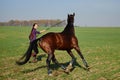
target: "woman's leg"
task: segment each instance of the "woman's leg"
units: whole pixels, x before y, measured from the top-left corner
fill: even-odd
[[[35,51],[31,54],[33,54],[33,58],[34,58],[32,62],[37,62],[37,56],[38,52],[37,43],[33,45],[33,51]]]

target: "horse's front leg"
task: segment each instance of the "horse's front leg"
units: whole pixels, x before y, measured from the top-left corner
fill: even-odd
[[[89,70],[89,68],[88,64],[82,54],[79,48],[80,47],[75,47],[75,49],[80,56],[86,68]]]
[[[64,70],[67,68],[65,67],[64,66],[59,64],[59,63],[55,57],[55,55],[53,53],[52,62],[58,65],[58,66],[62,66],[60,67]]]
[[[72,52],[70,51],[72,50],[67,50],[68,54],[72,57],[72,59],[67,67],[66,66],[65,72],[68,73],[72,70],[73,70],[74,66],[74,64],[76,60]]]
[[[73,67],[74,63],[76,60],[71,50],[67,50],[67,51],[72,58],[72,59],[69,64],[69,65]]]

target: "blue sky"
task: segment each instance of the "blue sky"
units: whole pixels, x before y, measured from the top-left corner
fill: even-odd
[[[72,13],[74,12],[76,13],[75,18],[75,25],[86,26],[120,26],[120,0],[0,0],[0,22],[8,21],[12,19],[15,20],[29,20],[34,19],[32,20],[41,19],[57,19],[66,20],[67,16],[68,13]]]

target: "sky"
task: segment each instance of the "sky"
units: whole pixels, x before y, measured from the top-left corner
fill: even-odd
[[[67,19],[67,15],[75,12],[75,23],[73,24],[80,26],[120,26],[120,0],[0,0],[0,22],[5,22],[11,20],[31,20],[48,19],[58,19],[65,20]]]

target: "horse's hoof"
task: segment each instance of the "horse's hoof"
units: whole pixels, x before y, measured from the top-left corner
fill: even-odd
[[[53,76],[52,73],[49,73],[48,76]]]
[[[64,70],[66,70],[66,66],[65,68],[62,64],[61,68]]]
[[[52,76],[52,71],[50,69],[48,72],[49,77],[50,76]]]
[[[89,65],[88,67],[87,65],[86,70],[88,70],[89,72],[90,69]]]
[[[64,72],[67,74],[69,74],[70,70],[68,69],[67,68]]]
[[[69,63],[69,66],[72,66],[72,63]]]

